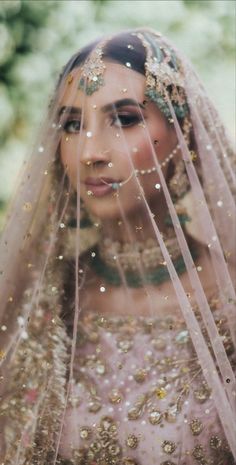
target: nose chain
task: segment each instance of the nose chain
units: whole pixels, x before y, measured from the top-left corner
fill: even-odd
[[[117,190],[128,182],[129,182],[133,175],[135,174],[135,176],[150,174],[157,171],[157,166],[152,166],[154,167],[145,170],[141,170],[135,169],[125,181],[121,182],[115,182],[111,184],[110,184],[103,180],[104,184],[110,185],[111,186],[113,190]],[[160,166],[161,168],[165,167],[170,160],[174,157],[180,148],[180,144],[177,144],[176,146],[168,156],[161,162]]]
[[[160,163],[160,167],[162,168],[166,166],[170,160],[174,157],[180,148],[180,144],[178,143],[176,146],[168,156]],[[157,167],[156,165],[151,168],[147,169],[146,170],[142,169],[141,170],[135,169],[135,174],[136,176],[150,174],[157,171]]]

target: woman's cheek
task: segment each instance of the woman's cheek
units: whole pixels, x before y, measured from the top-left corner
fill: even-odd
[[[62,162],[64,166],[67,166],[68,162],[68,147],[66,145],[64,140],[62,139],[60,143],[60,153]]]
[[[70,144],[69,141],[62,141],[61,144],[61,159],[64,166],[68,171],[69,176],[71,176],[74,172],[76,169],[76,160],[75,151],[73,147],[74,146]]]
[[[148,141],[143,141],[138,144],[136,144],[135,151],[133,151],[133,160],[134,164],[137,169],[145,169],[145,167],[153,166],[154,164],[154,158],[156,155],[156,150],[155,148],[151,146],[150,142],[147,140]]]

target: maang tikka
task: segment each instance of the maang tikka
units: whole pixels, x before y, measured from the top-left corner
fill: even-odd
[[[106,39],[99,44],[90,54],[82,67],[82,73],[81,77],[79,81],[78,88],[84,91],[87,95],[91,95],[101,87],[105,84],[103,76],[105,71],[106,67],[102,59],[103,53],[103,49],[105,45],[109,39]]]

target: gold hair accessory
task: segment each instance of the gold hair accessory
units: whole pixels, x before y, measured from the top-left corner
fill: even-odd
[[[170,179],[169,184],[169,188],[173,198],[176,200],[183,197],[189,189],[190,184],[187,175],[185,171],[185,164],[184,162],[181,158],[175,165],[175,171],[173,177]]]
[[[66,79],[67,83],[67,84],[71,84],[72,83],[74,78],[72,73],[69,73],[69,74]]]
[[[109,41],[107,40],[102,42],[91,52],[89,56],[86,60],[82,68],[82,73],[81,77],[79,81],[78,88],[85,91],[86,95],[92,95],[96,91],[102,86],[104,85],[104,79],[103,77],[106,67],[102,59],[103,53],[103,49],[104,45]]]
[[[172,115],[167,101],[169,97],[177,117],[182,118],[188,114],[188,108],[186,96],[184,89],[184,76],[178,60],[173,50],[169,49],[166,45],[158,43],[162,40],[158,35],[155,39],[154,33],[148,32],[138,33],[132,34],[139,38],[146,51],[146,60],[145,64],[146,78],[146,90],[145,95],[155,102],[159,108],[168,119],[172,119]]]

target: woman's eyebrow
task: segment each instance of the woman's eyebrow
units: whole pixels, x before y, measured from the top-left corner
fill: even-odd
[[[134,106],[143,109],[145,109],[145,106],[141,103],[140,103],[135,100],[126,98],[127,99],[123,99],[115,101],[102,107],[102,112],[108,112],[114,110],[114,109],[117,110],[124,106]]]
[[[79,107],[69,106],[63,106],[59,109],[58,113],[58,117],[62,116],[61,115],[66,113],[67,114],[72,114],[81,115],[81,109]]]
[[[146,109],[145,108],[144,104],[138,102],[132,99],[131,99],[125,98],[127,99],[121,99],[105,105],[106,106],[103,106],[101,110],[105,113],[110,111],[117,110],[125,106],[134,106],[142,109]],[[58,117],[59,117],[63,114],[72,114],[81,115],[82,111],[81,108],[72,106],[63,106],[59,109],[58,113]]]

